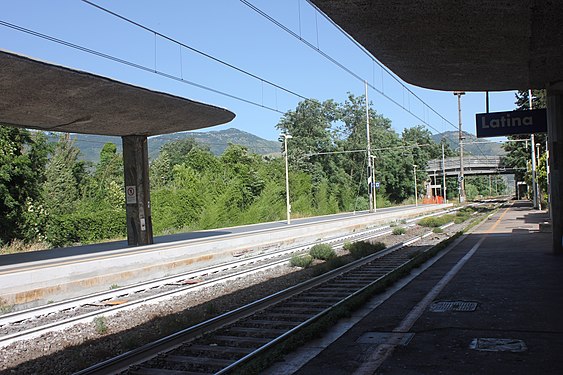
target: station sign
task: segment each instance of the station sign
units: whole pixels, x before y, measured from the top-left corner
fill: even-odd
[[[534,109],[532,110],[525,110],[476,114],[476,130],[477,138],[488,137],[505,136],[518,134],[547,133],[547,120],[546,109]]]

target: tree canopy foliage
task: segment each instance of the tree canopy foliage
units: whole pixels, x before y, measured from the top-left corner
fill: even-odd
[[[531,139],[530,135],[516,135],[508,137],[509,141],[502,146],[507,153],[505,157],[505,162],[508,167],[517,169],[515,175],[516,181],[525,181],[529,187],[528,191],[533,191],[532,185],[531,158],[532,151]],[[545,197],[547,193],[546,153],[546,134],[535,134],[534,139],[536,146],[536,157],[539,161],[537,168],[537,176],[541,192]],[[529,101],[529,93],[527,89],[516,92],[515,103],[517,110],[527,110],[530,108]],[[546,108],[546,94],[545,90],[532,90],[532,107],[535,109]]]
[[[53,247],[125,237],[125,206],[123,188],[123,160],[114,143],[106,143],[101,151],[99,163],[89,166],[80,161],[78,150],[68,136],[61,137],[51,150],[47,163],[48,148],[41,134],[1,127],[0,132],[0,207],[2,219],[1,241],[44,239]],[[285,219],[285,170],[284,155],[263,157],[252,153],[245,147],[231,143],[219,157],[189,137],[165,144],[150,164],[152,221],[155,235],[202,229],[208,229]],[[277,129],[292,135],[288,142],[290,198],[293,218],[367,209],[366,110],[364,97],[350,94],[344,102],[305,100],[283,115],[277,125]],[[390,120],[379,114],[370,106],[368,110],[372,153],[374,157],[376,181],[380,182],[377,197],[377,207],[413,200],[414,188],[413,164],[418,166],[418,188],[421,193],[428,177],[424,170],[428,160],[441,157],[442,145],[433,142],[429,131],[422,126],[405,128],[400,135],[392,128]],[[453,154],[445,145],[446,156]]]
[[[46,138],[43,134],[12,127],[0,126],[0,244],[8,242],[16,238],[27,240],[33,238],[36,234],[38,217],[42,209],[41,188],[45,178],[45,165],[47,161],[48,148]]]

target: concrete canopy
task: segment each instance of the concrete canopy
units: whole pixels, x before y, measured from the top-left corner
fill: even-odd
[[[563,6],[560,1],[506,0],[403,0],[399,1],[379,0],[309,0],[392,71],[405,81],[415,85],[438,90],[493,91],[535,88],[544,88],[549,84],[563,80]]]
[[[41,130],[104,135],[123,136],[137,135],[148,136],[198,129],[226,123],[235,117],[234,113],[224,109],[164,93],[154,91],[91,74],[39,61],[12,53],[0,50],[0,124]]]

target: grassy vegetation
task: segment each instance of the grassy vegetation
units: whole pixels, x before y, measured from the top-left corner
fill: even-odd
[[[459,210],[454,214],[448,214],[440,216],[436,216],[428,217],[422,219],[418,221],[418,225],[433,228],[440,227],[446,224],[453,222],[456,224],[460,224],[466,221],[476,210],[475,208],[471,207],[466,207]]]
[[[4,245],[0,246],[0,255],[9,254],[42,250],[49,248],[48,244],[44,242],[24,242],[26,241],[16,239],[9,243]]]
[[[477,210],[472,207],[466,207],[464,208],[459,210],[456,214],[456,216],[454,220],[454,223],[459,224],[464,222]]]
[[[442,226],[453,221],[456,215],[450,214],[440,216],[436,217],[437,216],[427,217],[422,219],[418,221],[418,225],[422,226],[427,227],[433,228]]]
[[[310,266],[313,260],[312,256],[308,254],[302,255],[296,254],[298,255],[293,255],[291,259],[290,260],[290,265],[294,267],[306,268]]]
[[[403,227],[395,227],[392,232],[393,235],[402,235],[406,233],[406,229]]]
[[[364,257],[385,249],[385,244],[380,242],[372,243],[365,241],[357,241],[359,242],[347,243],[344,244],[344,249],[349,251],[352,256],[357,259]]]
[[[310,255],[315,259],[324,260],[328,260],[333,258],[337,255],[336,254],[332,247],[328,244],[317,244],[313,246],[312,246],[309,252]]]
[[[106,333],[108,330],[106,318],[103,316],[99,316],[94,318],[94,320],[93,320],[96,332],[101,335]]]

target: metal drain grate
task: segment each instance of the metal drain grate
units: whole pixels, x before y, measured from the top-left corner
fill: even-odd
[[[384,332],[366,332],[359,337],[356,342],[360,344],[374,344],[378,345],[383,344],[392,344],[402,346],[406,346],[411,340],[415,333],[406,333]]]
[[[523,352],[527,350],[527,347],[524,341],[517,339],[488,338],[474,338],[471,343],[469,347],[471,349],[480,351],[503,352]]]
[[[436,301],[429,306],[429,310],[432,312],[447,312],[451,311],[456,312],[471,312],[475,311],[478,305],[478,302],[456,301]]]

